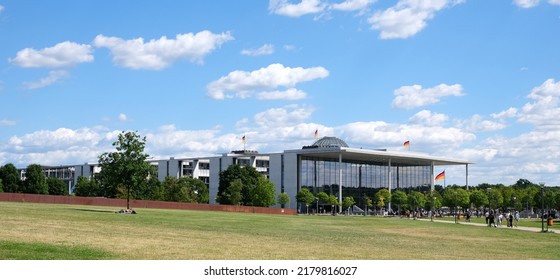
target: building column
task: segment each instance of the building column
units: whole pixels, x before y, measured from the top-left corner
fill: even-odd
[[[340,205],[339,208],[339,212],[342,212],[342,153],[339,153],[339,201]]]
[[[389,193],[392,193],[392,170],[391,159],[389,159],[388,162],[388,187]],[[387,210],[391,209],[391,202],[389,202],[388,205]]]
[[[434,178],[434,174],[435,166],[434,168],[434,163],[432,160],[431,165],[431,170],[430,174],[431,180],[430,184],[432,193],[435,189],[434,180],[435,180]]]
[[[465,164],[466,170],[465,176],[466,180],[466,188],[467,192],[469,190],[469,186],[468,173],[468,164]]]

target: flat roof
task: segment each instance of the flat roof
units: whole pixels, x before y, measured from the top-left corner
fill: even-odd
[[[310,148],[294,150],[286,150],[285,153],[293,153],[327,159],[338,160],[340,154],[344,161],[373,162],[388,162],[390,158],[392,164],[409,165],[431,165],[433,161],[433,165],[461,165],[474,164],[474,162],[463,160],[432,156],[425,154],[410,152],[364,149],[344,147],[331,147],[327,148]]]

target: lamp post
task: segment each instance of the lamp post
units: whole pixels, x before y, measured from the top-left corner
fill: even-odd
[[[542,183],[539,183],[541,188],[541,231],[544,232],[545,232],[544,227],[544,187],[545,183],[544,182],[540,182]]]
[[[455,211],[454,216],[455,224],[457,224],[457,196],[456,191],[453,192],[454,198],[454,206],[455,210],[454,213]]]

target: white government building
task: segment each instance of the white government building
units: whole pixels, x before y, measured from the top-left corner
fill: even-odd
[[[465,185],[468,186],[468,165],[474,163],[464,160],[437,157],[406,151],[390,151],[383,149],[373,149],[351,148],[341,139],[334,137],[323,137],[310,146],[305,146],[299,149],[273,153],[261,154],[256,151],[242,150],[214,156],[190,158],[173,158],[149,161],[157,166],[158,178],[162,182],[166,176],[199,178],[209,187],[210,204],[216,203],[220,172],[235,164],[253,167],[272,181],[276,187],[276,193],[286,192],[291,198],[287,208],[297,208],[295,196],[302,187],[308,188],[314,193],[322,191],[335,195],[340,202],[346,196],[354,196],[359,206],[362,195],[372,197],[374,191],[379,188],[387,188],[391,191],[400,188],[416,188],[422,187],[434,189],[434,172],[436,166],[457,165],[465,165]],[[81,165],[42,166],[46,176],[62,179],[67,183],[71,194],[79,176],[90,177],[101,169],[97,164],[86,163]],[[20,169],[20,176],[25,179],[25,169]]]

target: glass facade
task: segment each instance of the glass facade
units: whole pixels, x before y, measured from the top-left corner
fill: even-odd
[[[309,188],[315,194],[322,191],[338,196],[339,184],[342,184],[342,188],[343,196],[353,196],[356,200],[364,195],[372,197],[379,188],[389,188],[389,168],[391,169],[391,186],[393,190],[402,188],[407,189],[429,187],[431,180],[431,166],[421,165],[400,165],[396,163],[392,163],[391,168],[387,162],[355,162],[343,161],[339,163],[338,159],[330,159],[302,156],[300,167],[300,186]]]

